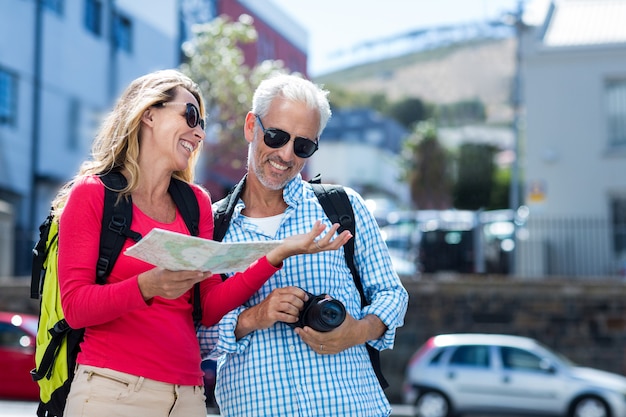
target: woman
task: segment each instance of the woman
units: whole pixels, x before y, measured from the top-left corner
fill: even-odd
[[[128,186],[120,191],[120,198],[131,197],[133,205],[132,230],[144,236],[155,227],[185,234],[189,232],[168,191],[171,178],[175,177],[190,183],[200,206],[199,236],[207,239],[212,237],[213,223],[210,198],[203,189],[192,184],[194,168],[204,137],[204,105],[198,85],[176,70],[162,70],[140,77],[131,83],[104,122],[94,142],[91,160],[84,162],[76,178],[61,189],[53,204],[59,222],[59,280],[62,304],[67,322],[74,328],[86,328],[77,363],[77,368],[63,416],[135,416],[139,415],[185,417],[206,416],[199,348],[191,313],[191,288],[200,281],[203,324],[211,325],[254,293],[271,275],[282,267],[282,261],[291,255],[338,249],[351,237],[347,232],[332,240],[337,224],[322,238],[323,225],[318,222],[309,233],[290,237],[243,272],[223,282],[209,271],[168,271],[120,254],[105,285],[95,285],[95,270],[97,261],[105,185],[98,176],[112,170],[119,170],[127,180]],[[133,240],[127,240],[125,248],[133,244]]]

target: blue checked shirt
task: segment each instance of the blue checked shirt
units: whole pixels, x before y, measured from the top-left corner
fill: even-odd
[[[408,295],[394,270],[385,245],[374,218],[366,207],[362,198],[351,189],[346,188],[355,212],[355,263],[361,276],[364,291],[371,304],[361,309],[360,296],[345,261],[343,249],[311,255],[299,255],[286,259],[282,269],[276,273],[245,304],[226,315],[219,324],[210,328],[200,327],[198,334],[204,356],[219,357],[217,381],[215,393],[223,416],[343,416],[390,416],[391,407],[374,373],[365,345],[358,345],[334,355],[319,355],[301,340],[291,327],[279,322],[269,328],[253,332],[237,341],[234,332],[239,314],[245,309],[261,302],[274,289],[287,286],[298,286],[316,295],[325,293],[343,302],[349,314],[358,319],[370,313],[378,316],[388,329],[381,338],[369,342],[375,349],[392,349],[396,330],[403,322],[407,307]],[[288,184],[283,193],[288,209],[275,236],[267,236],[240,214],[244,206],[242,200],[238,202],[224,241],[230,242],[281,239],[310,231],[315,221],[322,218],[329,228],[330,224],[310,185],[299,176]]]

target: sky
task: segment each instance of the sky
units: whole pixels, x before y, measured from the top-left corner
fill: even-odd
[[[498,19],[508,12],[516,12],[519,0],[270,0],[304,27],[309,36],[308,71],[310,76],[320,75],[335,68],[345,52],[364,42],[390,37],[413,30],[443,25]],[[537,2],[545,3],[545,0],[531,0]]]

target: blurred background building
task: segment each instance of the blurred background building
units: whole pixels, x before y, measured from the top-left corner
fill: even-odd
[[[259,42],[245,49],[246,59],[255,62],[267,59],[282,59],[291,70],[306,73],[306,32],[272,3],[246,0],[78,0],[3,0],[0,4],[0,232],[0,276],[29,274],[30,268],[30,254],[39,223],[44,219],[58,188],[75,174],[81,161],[88,157],[92,140],[101,118],[111,107],[115,99],[131,80],[145,73],[159,69],[179,67],[182,58],[181,45],[189,35],[191,24],[206,22],[223,13],[237,18],[242,12],[254,16]],[[236,181],[241,175],[237,171],[228,181]]]
[[[525,111],[524,144],[521,150],[523,157],[521,166],[525,176],[524,200],[532,212],[528,220],[528,240],[521,257],[533,252],[534,262],[520,260],[519,264],[529,266],[525,272],[542,276],[546,274],[569,276],[602,276],[619,272],[626,257],[626,108],[626,27],[621,23],[626,17],[626,2],[603,0],[568,0],[552,4],[542,25],[521,27],[522,43],[521,55],[522,97]]]
[[[89,155],[91,142],[102,115],[109,110],[118,93],[135,77],[155,69],[177,67],[180,59],[180,17],[178,1],[172,0],[154,2],[143,0],[104,1],[100,0],[68,1],[61,0],[21,1],[10,0],[0,2],[0,143],[0,200],[12,208],[9,222],[13,224],[15,244],[8,252],[0,253],[0,263],[3,273],[21,275],[29,272],[30,252],[39,224],[45,217],[53,197],[61,184],[69,179],[77,170],[80,162]]]
[[[440,128],[440,141],[453,151],[465,143],[488,143],[498,148],[498,163],[511,166],[515,174],[511,190],[517,193],[510,209],[526,204],[531,212],[523,228],[515,236],[517,251],[512,273],[529,276],[566,275],[617,275],[626,264],[626,182],[621,175],[626,169],[626,28],[626,0],[554,0],[537,20],[529,21],[522,12],[529,1],[521,1],[519,10],[511,10],[510,19],[453,27],[424,28],[357,47],[359,55],[369,52],[373,61],[359,60],[359,65],[317,77],[312,81],[361,92],[385,92],[389,97],[416,96],[437,104],[479,98],[487,109],[484,123]],[[30,250],[57,188],[72,176],[89,153],[96,127],[122,89],[135,77],[157,69],[178,67],[184,58],[180,47],[191,35],[192,24],[208,22],[222,14],[236,21],[242,13],[252,16],[259,41],[242,47],[248,65],[279,58],[289,70],[307,75],[307,30],[271,1],[235,0],[4,0],[0,2],[0,275],[27,275],[30,270]],[[410,204],[407,184],[400,180],[398,162],[408,130],[369,108],[335,109],[318,152],[309,162],[306,175],[322,174],[322,180],[352,186],[388,212]],[[246,165],[223,160],[201,176],[214,199],[221,197],[241,176]]]

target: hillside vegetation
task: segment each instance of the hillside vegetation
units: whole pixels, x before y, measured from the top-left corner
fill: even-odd
[[[332,86],[336,85],[349,91],[384,93],[390,101],[397,100],[408,97],[417,97],[427,102],[438,104],[448,104],[465,100],[478,99],[484,103],[487,111],[487,122],[491,124],[506,124],[512,120],[512,112],[510,102],[515,66],[515,38],[472,41],[361,65],[316,77],[314,81],[328,86],[332,93]]]

